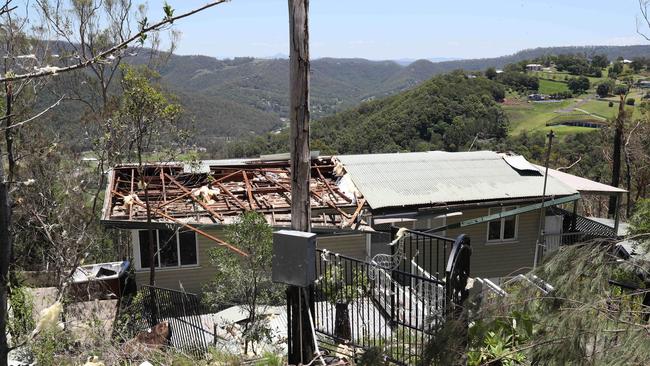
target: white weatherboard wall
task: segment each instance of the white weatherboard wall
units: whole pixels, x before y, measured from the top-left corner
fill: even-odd
[[[216,247],[215,243],[201,235],[197,235],[198,249],[198,265],[178,268],[156,268],[155,278],[156,286],[178,290],[182,287],[189,292],[199,293],[203,291],[205,286],[213,280],[215,274],[215,270],[210,260],[209,249]],[[317,237],[317,247],[326,249],[347,256],[362,260],[366,259],[367,254],[368,234],[351,234]],[[138,286],[149,284],[149,268],[136,271],[136,282]],[[138,260],[137,248],[139,247],[137,231],[133,230],[132,239],[133,237],[134,259]],[[211,228],[205,230],[210,234],[219,238],[224,238],[224,230]]]
[[[518,214],[516,239],[497,242],[487,242],[488,222],[461,228],[447,230],[447,237],[454,238],[461,234],[466,234],[470,237],[472,250],[470,271],[471,277],[504,277],[529,271],[533,266],[535,247],[539,225],[539,210]],[[457,222],[488,215],[489,208],[463,211],[463,215],[459,216],[447,217],[447,225]]]
[[[204,286],[214,279],[215,270],[210,261],[209,250],[217,245],[214,242],[198,234],[197,237],[198,253],[197,251],[198,263],[196,266],[192,266],[177,268],[156,268],[155,275],[156,286],[178,290],[181,289],[181,284],[185,291],[197,293],[202,292]],[[139,286],[149,284],[149,268],[140,270],[136,270],[136,284]],[[134,229],[133,239],[134,257],[137,260],[138,237],[137,233]],[[219,238],[223,237],[223,229],[208,229],[208,233]]]
[[[342,235],[338,235],[318,237],[317,240],[317,248],[322,249],[326,249],[334,253],[338,253],[350,257],[361,260],[365,260],[369,254],[368,252],[367,254],[368,240],[367,236],[370,234],[346,234]]]

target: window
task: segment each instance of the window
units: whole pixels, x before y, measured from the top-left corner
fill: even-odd
[[[198,265],[197,244],[196,237],[194,232],[187,231],[181,232],[170,230],[154,230],[153,233],[154,246],[156,251],[154,261],[157,268],[169,268],[185,266]],[[136,261],[139,265],[139,269],[150,268],[149,247],[149,237],[148,230],[140,230],[138,233],[138,245],[136,246],[137,252],[135,253]]]
[[[487,238],[488,242],[501,241],[515,240],[517,236],[518,215],[505,217],[488,222],[488,229]],[[495,214],[516,209],[516,206],[512,206],[508,207],[503,207],[491,208],[489,211],[489,215]]]

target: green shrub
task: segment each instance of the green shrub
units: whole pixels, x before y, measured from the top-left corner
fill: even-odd
[[[10,292],[11,316],[8,322],[8,330],[14,340],[18,340],[27,335],[34,329],[35,325],[33,314],[34,305],[32,296],[25,287],[20,286],[18,287],[12,287]]]
[[[626,100],[626,104],[628,105],[633,106],[635,105],[635,98],[629,98]]]
[[[632,216],[629,221],[629,226],[628,233],[631,235],[639,235],[646,234],[650,233],[650,199],[644,199],[636,202],[635,208]],[[647,237],[645,241],[647,243],[650,242]],[[650,245],[645,244],[648,248]]]
[[[286,365],[285,359],[281,356],[270,352],[266,352],[263,356],[263,359],[259,361],[254,365],[256,366],[281,366]]]
[[[57,328],[48,329],[38,334],[33,341],[29,343],[30,352],[36,364],[40,366],[61,365],[71,365],[73,364],[72,360],[68,357],[68,352],[74,348],[74,341],[68,333],[64,332]]]
[[[363,352],[357,363],[357,366],[375,366],[388,365],[385,353],[381,348],[375,347],[371,347]]]

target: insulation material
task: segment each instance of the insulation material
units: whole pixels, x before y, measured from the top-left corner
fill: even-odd
[[[192,191],[192,195],[200,199],[204,202],[210,205],[216,203],[215,199],[216,199],[220,192],[220,190],[204,185],[199,188]]]
[[[338,180],[337,186],[345,195],[352,198],[355,203],[357,198],[364,197],[357,188],[349,174],[345,174]]]

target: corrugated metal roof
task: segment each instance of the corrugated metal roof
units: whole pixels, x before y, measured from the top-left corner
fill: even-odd
[[[336,157],[344,166],[359,190],[373,209],[393,207],[474,201],[517,198],[538,197],[542,195],[544,178],[542,174],[532,176],[529,171],[520,173],[514,169],[497,153],[488,151],[454,153],[438,151],[427,152],[359,155],[342,155]],[[549,175],[546,195],[551,196],[574,195],[577,191]]]
[[[606,194],[626,193],[627,190],[601,183],[553,169],[549,169],[549,175],[557,179],[567,185],[583,193]],[[541,170],[545,169],[542,166],[537,166]]]

